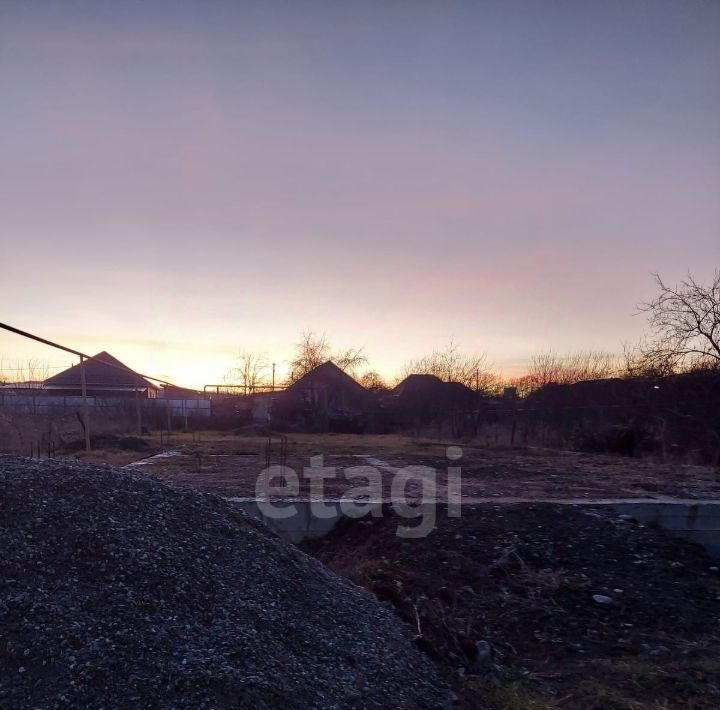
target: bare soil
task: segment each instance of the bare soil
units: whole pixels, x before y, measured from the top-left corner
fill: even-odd
[[[446,455],[455,442],[396,436],[289,435],[286,464],[299,473],[318,454],[339,473],[325,488],[325,498],[339,497],[358,483],[343,476],[344,468],[367,463],[366,456],[381,462],[387,501],[393,470],[410,464],[435,467],[442,500],[448,465],[461,465],[463,480],[463,517],[449,519],[440,505],[437,529],[426,539],[402,540],[395,535],[399,520],[388,512],[382,518],[343,522],[330,536],[304,547],[332,569],[367,588],[396,610],[416,636],[416,644],[442,668],[456,687],[463,707],[501,709],[591,708],[617,710],[720,707],[720,632],[720,576],[701,548],[622,518],[602,508],[553,505],[551,501],[633,498],[720,499],[720,476],[717,469],[674,462],[523,447],[483,446],[462,442],[462,458],[451,462]],[[267,463],[282,464],[279,436],[260,436],[206,432],[172,435],[170,441],[148,438],[152,450],[171,449],[178,454],[141,460],[138,471],[221,496],[255,496],[257,476]],[[140,457],[134,451],[100,450],[84,457],[101,460],[116,456],[129,463]],[[486,641],[492,657],[484,660],[485,646]]]
[[[300,475],[312,456],[323,455],[325,466],[337,466],[337,476],[326,483],[325,498],[339,497],[358,483],[344,476],[345,468],[366,464],[362,456],[370,456],[396,468],[412,465],[422,465],[437,469],[438,497],[444,499],[448,465],[461,466],[463,495],[467,500],[488,499],[550,500],[564,499],[673,498],[695,499],[720,498],[720,470],[712,467],[599,454],[581,453],[526,447],[514,448],[460,444],[463,456],[457,461],[449,461],[446,449],[459,444],[391,435],[382,436],[322,434],[293,434],[288,437],[287,464]],[[279,435],[271,437],[270,457],[266,454],[268,437],[203,432],[199,434],[174,434],[161,445],[157,435],[146,438],[153,451],[176,448],[180,455],[150,461],[143,470],[160,478],[188,485],[202,491],[224,496],[255,496],[258,476],[268,461],[272,464],[281,464]],[[89,454],[74,454],[87,461],[107,462],[122,466],[141,457],[133,451],[100,450]],[[392,471],[381,469],[386,479],[384,494],[388,500]]]
[[[301,545],[334,571],[352,579],[392,605],[416,635],[416,643],[442,667],[456,686],[464,708],[586,708],[629,710],[641,708],[720,708],[720,574],[701,548],[597,508],[540,504],[536,505],[480,505],[463,507],[462,518],[448,518],[441,509],[437,528],[427,538],[404,540],[396,536],[397,525],[406,523],[386,509],[381,519],[345,520],[327,537]],[[485,642],[492,656],[484,660]]]

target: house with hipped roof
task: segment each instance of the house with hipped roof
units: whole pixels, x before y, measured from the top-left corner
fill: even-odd
[[[153,399],[157,397],[158,387],[131,369],[108,352],[104,351],[84,361],[85,378],[87,395],[97,397],[140,397]],[[79,396],[82,392],[82,380],[80,364],[77,364],[45,380],[42,388],[49,394],[61,396]]]

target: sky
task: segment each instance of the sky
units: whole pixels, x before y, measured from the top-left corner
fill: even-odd
[[[688,272],[706,281],[720,262],[720,3],[715,0],[499,1],[228,2],[0,1],[0,320],[91,354],[105,349],[139,371],[193,387],[221,381],[239,350],[264,351],[282,374],[302,331],[324,332],[335,347],[362,346],[374,370],[391,377],[408,361],[453,341],[465,352],[482,352],[508,376],[520,374],[534,352],[550,349],[560,353],[590,348],[617,351],[640,336],[645,324],[635,305],[653,295],[652,271],[673,283]],[[73,357],[0,333],[0,361],[7,370],[35,358],[54,370],[70,365]]]

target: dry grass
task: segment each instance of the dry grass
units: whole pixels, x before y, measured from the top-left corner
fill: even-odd
[[[529,675],[526,679],[501,682],[495,677],[471,677],[466,681],[463,707],[481,710],[588,710],[716,710],[719,696],[720,661],[713,659],[686,659],[673,663],[661,665],[642,660],[597,660],[592,663],[592,668],[578,668],[574,674],[567,672],[550,675],[558,681],[554,690],[550,691],[540,678]],[[582,673],[587,676],[585,680],[577,680]]]
[[[623,498],[650,498],[664,496],[683,498],[720,498],[720,480],[717,469],[627,458],[615,455],[581,453],[519,446],[485,446],[477,442],[460,442],[400,435],[314,434],[290,433],[287,437],[288,447],[286,464],[300,474],[312,456],[324,455],[326,464],[337,468],[338,476],[326,489],[327,496],[341,495],[352,486],[342,475],[343,468],[364,464],[357,456],[370,455],[385,461],[392,466],[425,465],[437,470],[438,496],[444,496],[448,467],[447,446],[460,444],[463,454],[457,465],[461,465],[463,494],[470,498],[491,500],[497,498],[528,500]],[[229,496],[255,495],[255,482],[266,463],[267,435],[234,433],[229,431],[173,432],[169,435],[157,432],[142,436],[150,452],[180,448],[183,455],[152,464],[152,472],[159,477],[192,486],[204,491]],[[0,452],[29,455],[31,442],[37,442],[50,424],[36,420],[30,424],[5,420],[0,412]],[[147,452],[118,451],[117,446],[97,447],[88,455],[77,447],[57,452],[87,461],[121,466],[146,456]],[[80,442],[83,436],[77,418],[71,417],[63,424],[63,440]],[[271,464],[280,463],[280,434],[272,437]],[[121,432],[111,423],[95,422],[95,432]]]
[[[525,689],[520,683],[512,682],[505,685],[488,684],[478,677],[469,679],[466,684],[466,691],[463,706],[466,710],[556,710],[560,706]]]
[[[689,710],[716,710],[720,696],[720,661],[713,658],[681,658],[674,662],[659,665],[642,660],[620,660],[615,662],[599,661],[599,672],[591,679],[581,682],[573,690],[571,707],[584,707],[590,710],[666,710],[677,708]]]

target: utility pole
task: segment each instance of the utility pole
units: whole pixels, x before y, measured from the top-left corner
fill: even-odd
[[[135,394],[136,404],[137,426],[137,432],[138,436],[142,436],[142,415],[140,397],[140,393],[139,380],[136,376],[135,383]]]
[[[87,389],[84,356],[80,354],[80,364],[79,364],[81,383],[81,388],[83,404],[83,413],[85,442],[85,447],[87,452],[91,452],[90,426],[89,421],[89,414],[87,398]]]
[[[74,355],[79,358],[79,367],[81,382],[81,389],[83,405],[83,414],[81,418],[84,425],[86,450],[91,451],[90,422],[87,394],[87,386],[85,368],[85,360],[91,359],[89,355],[4,323],[0,322],[0,329],[43,344]],[[172,386],[171,382],[140,373],[135,373],[137,378],[153,381],[168,386]],[[126,370],[118,365],[100,360],[103,365],[118,370]],[[171,429],[171,413],[168,405],[167,413],[168,417],[168,434]],[[140,411],[138,411],[138,428],[141,432],[142,423]],[[139,391],[136,387],[136,394],[139,403]]]
[[[272,390],[274,393],[275,389],[275,377],[276,363],[272,362]]]

